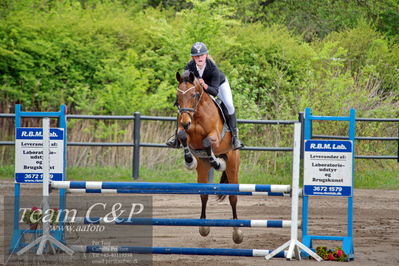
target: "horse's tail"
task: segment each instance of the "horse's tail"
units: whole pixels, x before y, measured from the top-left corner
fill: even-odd
[[[226,171],[223,171],[222,175],[220,179],[220,184],[228,184],[229,182],[227,176]],[[226,197],[226,195],[218,195],[217,197],[218,201],[223,201]]]

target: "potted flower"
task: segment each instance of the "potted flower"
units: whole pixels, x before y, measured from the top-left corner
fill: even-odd
[[[324,246],[321,246],[316,248],[316,253],[325,260],[334,261],[346,261],[348,260],[348,256],[346,255],[342,249],[343,248],[338,247],[334,250],[328,249],[328,248]]]
[[[29,225],[31,230],[36,230],[38,225],[41,220],[42,215],[42,211],[41,209],[36,207],[33,207],[29,210],[27,210],[24,212],[23,221]]]
[[[31,230],[36,230],[39,224],[42,223],[42,218],[43,214],[42,209],[35,207],[30,208],[32,209],[27,210],[24,212],[23,221],[29,225]],[[52,224],[52,225],[57,223],[58,213],[58,208],[51,208],[53,209],[49,209],[50,217],[50,224]]]

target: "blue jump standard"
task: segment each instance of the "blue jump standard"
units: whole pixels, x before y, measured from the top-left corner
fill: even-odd
[[[90,253],[125,253],[148,254],[167,254],[190,255],[206,255],[229,256],[242,256],[255,257],[253,256],[263,257],[272,252],[272,250],[248,249],[233,249],[211,248],[195,248],[173,247],[145,247],[123,246],[110,246],[78,245],[71,245],[70,247],[73,251],[77,252]],[[282,251],[275,256],[277,257],[285,258],[286,252],[285,251]]]
[[[134,189],[163,190],[186,191],[199,191],[203,190],[208,191],[226,191],[249,192],[290,192],[290,185],[266,185],[244,184],[208,184],[186,183],[158,183],[144,182],[140,183],[132,182],[105,182],[83,181],[52,181],[50,186],[54,188],[77,189]]]
[[[88,193],[123,194],[180,194],[178,195],[185,194],[191,195],[194,194],[221,195],[233,195],[254,196],[290,196],[290,193],[278,192],[248,192],[226,191],[210,191],[206,190],[196,191],[185,191],[163,190],[155,190],[133,189],[68,189],[67,192],[70,193]]]
[[[68,220],[67,222],[73,223],[94,224],[106,224],[129,225],[143,225],[166,226],[200,226],[223,227],[256,227],[279,228],[285,228],[290,227],[292,221],[278,220],[239,220],[217,219],[184,219],[162,218],[119,218],[115,220],[106,221],[102,218],[96,217],[75,217],[74,221]]]

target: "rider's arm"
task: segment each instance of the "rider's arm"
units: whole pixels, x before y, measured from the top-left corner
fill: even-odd
[[[218,92],[219,92],[220,80],[220,73],[219,69],[215,68],[213,68],[211,72],[207,75],[207,81],[205,81],[208,87],[207,87],[206,91],[213,96],[217,96]]]

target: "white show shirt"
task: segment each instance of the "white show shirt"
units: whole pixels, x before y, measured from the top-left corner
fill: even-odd
[[[198,66],[197,64],[196,67],[199,74],[199,77],[202,78],[204,71],[206,67],[206,62],[201,70]]]

